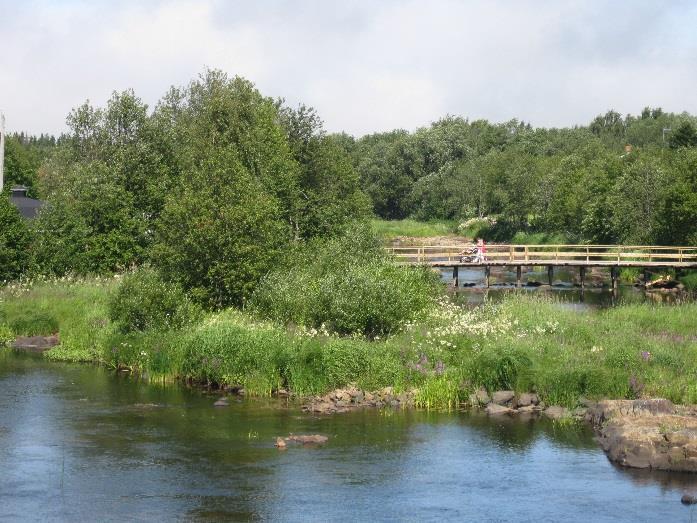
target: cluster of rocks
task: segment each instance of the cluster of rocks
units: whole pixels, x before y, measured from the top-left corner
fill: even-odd
[[[493,416],[525,414],[540,414],[551,419],[556,420],[567,418],[583,419],[587,412],[586,406],[571,410],[560,406],[546,406],[535,393],[527,393],[517,394],[513,391],[509,390],[496,391],[490,396],[485,389],[480,389],[471,395],[469,399],[470,405],[483,408],[488,415]]]
[[[643,400],[603,400],[589,406],[587,418],[595,427],[600,444],[611,460],[628,467],[657,469],[664,470],[697,472],[697,412],[694,407],[676,406],[666,399],[645,399]]]
[[[368,407],[380,408],[385,407],[401,408],[414,406],[415,391],[396,393],[392,387],[388,387],[372,392],[363,391],[355,387],[349,387],[335,390],[325,395],[311,397],[303,406],[304,411],[313,413],[326,414],[346,412],[357,408]]]

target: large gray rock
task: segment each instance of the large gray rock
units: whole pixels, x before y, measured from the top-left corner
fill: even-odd
[[[488,404],[491,400],[486,390],[482,388],[476,391],[470,395],[469,399],[472,406],[483,406]]]
[[[595,424],[598,435],[598,440],[610,459],[624,466],[639,468],[647,468],[676,471],[697,472],[697,416],[687,408],[678,409],[666,400],[603,400],[589,410],[589,419]]]
[[[19,336],[12,342],[11,347],[17,350],[29,352],[44,352],[60,344],[60,340],[58,334],[47,336]]]
[[[497,391],[493,393],[492,399],[493,403],[500,405],[508,405],[512,401],[515,396],[514,391],[506,390],[502,391]]]
[[[570,417],[570,413],[568,409],[560,406],[550,406],[543,411],[543,414],[547,417],[553,420],[557,420]]]
[[[524,393],[520,394],[516,400],[516,405],[520,407],[526,407],[532,405],[538,405],[539,401],[537,394],[531,393]]]

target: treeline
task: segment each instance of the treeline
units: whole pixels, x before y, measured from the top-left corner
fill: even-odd
[[[489,239],[508,240],[517,232],[544,232],[563,236],[567,241],[608,243],[697,244],[697,119],[689,114],[664,113],[661,109],[645,108],[639,116],[623,116],[613,111],[597,117],[587,126],[562,129],[533,128],[528,124],[515,120],[500,124],[447,117],[413,133],[399,130],[371,135],[356,139],[344,134],[336,136],[350,156],[361,178],[361,185],[372,201],[375,214],[383,219],[448,219],[464,221],[481,218],[481,233]]]
[[[371,204],[360,189],[358,175],[335,137],[327,136],[315,111],[302,106],[295,110],[258,92],[251,82],[216,71],[209,71],[183,88],[171,88],[152,111],[131,91],[115,93],[103,109],[86,103],[72,111],[67,119],[69,133],[51,144],[50,152],[42,157],[43,148],[14,135],[9,141],[8,183],[24,183],[48,203],[30,226],[23,222],[4,197],[0,203],[0,221],[2,225],[0,257],[4,260],[0,280],[14,279],[25,273],[49,275],[109,273],[150,262],[166,280],[179,284],[199,302],[212,307],[243,303],[251,294],[257,281],[290,249],[301,240],[334,235],[352,221],[368,216]],[[23,149],[28,167],[19,169],[15,165],[14,144]]]
[[[104,108],[86,103],[70,112],[67,121],[69,131],[60,137],[12,135],[6,141],[5,185],[22,184],[30,187],[30,194],[48,202],[36,220],[24,222],[5,196],[0,199],[0,282],[29,274],[54,275],[111,273],[150,263],[165,280],[179,285],[197,302],[212,307],[239,305],[250,299],[260,279],[307,240],[337,236],[353,221],[376,215],[383,218],[445,219],[478,224],[477,233],[494,240],[509,240],[518,232],[554,234],[572,242],[671,244],[697,244],[697,122],[694,116],[647,108],[638,117],[609,111],[586,126],[564,129],[536,128],[516,120],[500,124],[447,117],[415,132],[397,131],[370,135],[356,139],[345,134],[327,135],[316,112],[308,107],[289,108],[282,101],[264,97],[249,81],[209,70],[187,86],[171,88],[151,111],[132,90],[114,94]]]

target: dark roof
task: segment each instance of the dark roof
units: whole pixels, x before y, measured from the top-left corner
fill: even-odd
[[[32,219],[36,217],[40,208],[44,205],[43,201],[31,198],[27,196],[28,188],[21,186],[15,186],[10,189],[10,202],[15,205],[25,219]]]

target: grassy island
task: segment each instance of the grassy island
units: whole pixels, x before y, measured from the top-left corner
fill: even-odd
[[[697,403],[697,303],[666,306],[642,304],[582,312],[568,310],[552,300],[514,294],[501,303],[467,311],[444,297],[436,298],[420,316],[386,337],[339,336],[323,328],[308,328],[269,321],[252,312],[229,309],[203,314],[193,323],[177,330],[148,330],[122,334],[109,318],[109,299],[116,291],[120,277],[105,279],[55,280],[7,286],[0,295],[0,335],[6,341],[15,335],[60,332],[61,346],[44,353],[51,360],[96,362],[113,368],[126,368],[147,374],[153,380],[191,379],[205,383],[243,386],[250,395],[269,395],[283,387],[298,395],[319,394],[352,383],[368,391],[391,385],[399,390],[416,388],[418,405],[448,409],[463,401],[476,388],[536,391],[548,404],[575,405],[580,397],[603,398],[665,397],[677,403]]]

